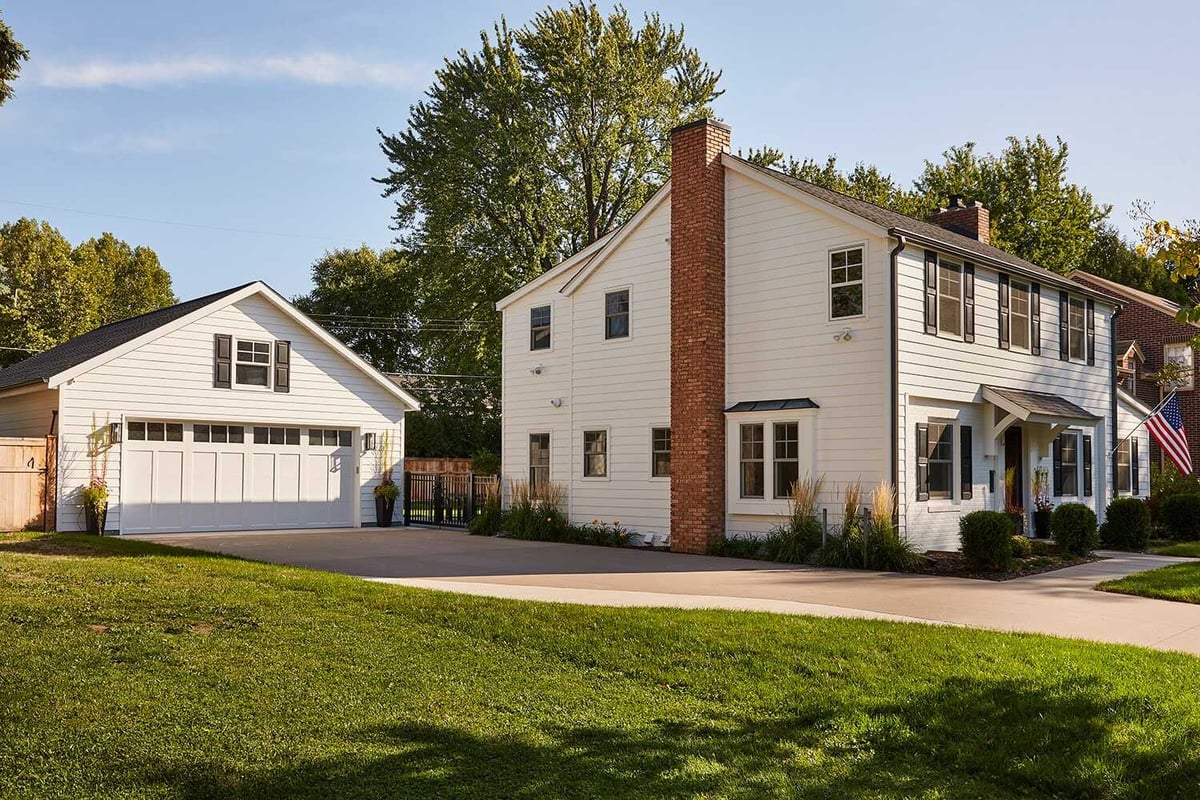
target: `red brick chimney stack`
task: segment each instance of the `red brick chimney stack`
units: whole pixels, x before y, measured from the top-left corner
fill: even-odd
[[[703,553],[725,534],[725,209],[724,172],[720,156],[730,148],[730,128],[722,123],[705,119],[677,127],[671,134],[671,424],[672,428],[671,481],[671,549],[678,552]]]
[[[941,208],[927,219],[928,221],[946,229],[977,240],[990,245],[990,213],[978,200],[964,205],[962,195],[950,195],[947,207]]]

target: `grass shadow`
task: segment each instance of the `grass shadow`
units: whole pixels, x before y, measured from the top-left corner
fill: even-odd
[[[155,556],[160,557],[179,557],[236,560],[245,560],[238,557],[219,553],[171,546],[148,542],[74,533],[29,534],[25,533],[0,533],[0,555],[11,554],[77,558],[125,558]]]

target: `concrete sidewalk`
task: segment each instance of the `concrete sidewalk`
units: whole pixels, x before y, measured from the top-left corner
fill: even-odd
[[[1098,582],[1188,559],[1106,552],[1107,560],[1000,583],[959,578],[773,565],[736,559],[471,537],[460,532],[407,529],[357,529],[317,532],[182,534],[142,537],[159,542],[344,573],[400,585],[518,599],[600,605],[733,609],[924,622],[1048,634],[1200,654],[1200,606],[1093,591]]]

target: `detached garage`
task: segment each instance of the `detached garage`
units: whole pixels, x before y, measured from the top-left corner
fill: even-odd
[[[94,479],[103,479],[110,489],[106,532],[118,533],[348,527],[374,523],[373,491],[384,467],[395,467],[397,483],[401,481],[405,412],[418,408],[418,402],[263,283],[256,282],[97,329],[0,372],[0,437],[57,435],[57,478],[54,482],[58,530],[83,530],[82,490]]]

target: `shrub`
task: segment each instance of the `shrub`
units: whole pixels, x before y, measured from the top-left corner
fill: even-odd
[[[1013,558],[1029,558],[1033,553],[1033,546],[1031,540],[1027,537],[1023,535],[1014,535],[1011,539],[1011,554]]]
[[[1160,511],[1160,520],[1169,538],[1177,540],[1193,540],[1200,539],[1200,495],[1187,493],[1169,496],[1163,500]]]
[[[541,541],[564,541],[569,534],[571,527],[559,508],[565,496],[564,490],[558,484],[541,484],[532,488],[526,481],[514,481],[512,485],[512,499],[508,514],[504,516],[499,530],[502,535],[512,538]]]
[[[1064,503],[1055,509],[1051,517],[1051,534],[1064,555],[1086,556],[1099,546],[1096,516],[1091,509],[1080,503]]]
[[[610,523],[594,520],[590,523],[578,526],[570,526],[563,541],[570,543],[610,547],[622,547],[627,545],[629,540],[629,532],[617,522]]]
[[[712,544],[708,551],[709,555],[735,558],[762,559],[766,557],[765,548],[766,540],[758,537],[733,535],[723,537]]]
[[[485,501],[481,509],[471,520],[468,524],[468,532],[472,535],[494,536],[501,531],[506,515],[502,507],[502,494],[500,481],[487,485]]]
[[[500,456],[496,453],[485,450],[480,450],[473,455],[471,461],[471,472],[478,475],[498,475],[500,470]]]
[[[887,481],[880,483],[872,493],[872,511],[865,520],[849,512],[840,531],[829,536],[825,544],[817,549],[809,559],[822,566],[904,572],[916,571],[924,560],[907,539],[900,536],[893,523],[895,507],[895,491]]]
[[[768,535],[765,546],[768,557],[772,560],[788,563],[804,563],[822,543],[822,525],[817,516],[817,504],[824,482],[823,477],[804,477],[793,484],[789,500],[790,512],[784,523],[772,529]]]
[[[1105,521],[1099,530],[1100,540],[1105,546],[1121,550],[1144,551],[1148,545],[1151,535],[1151,525],[1149,508],[1143,500],[1132,497],[1116,498],[1107,508]]]
[[[1013,554],[1013,542],[1015,526],[1011,517],[1005,513],[981,510],[969,513],[960,520],[960,540],[963,554],[969,563],[978,568],[993,570],[1001,570],[1008,566]]]

